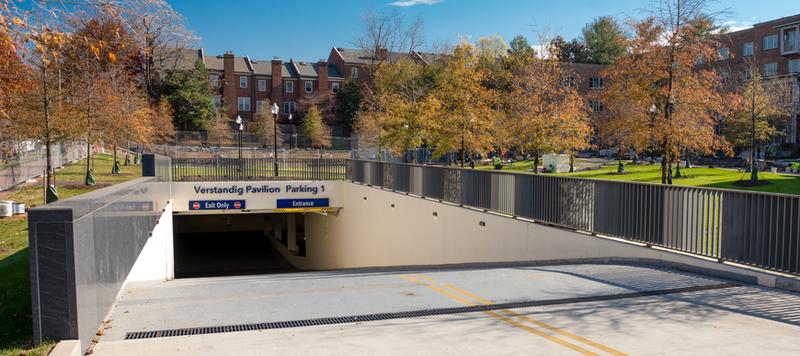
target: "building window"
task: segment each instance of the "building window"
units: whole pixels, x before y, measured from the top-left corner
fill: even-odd
[[[604,82],[603,78],[599,77],[591,77],[589,83],[589,87],[592,89],[602,89],[604,86]]]
[[[778,36],[776,35],[771,35],[763,37],[763,50],[767,50],[776,49],[778,46]]]
[[[723,47],[718,50],[718,53],[721,60],[726,60],[730,58],[730,53],[728,48],[727,47]]]
[[[798,51],[798,27],[782,29],[782,53],[790,53]]]
[[[239,82],[240,88],[247,88],[248,86],[248,81],[246,76],[240,76],[239,78]]]
[[[313,82],[311,81],[305,81],[304,84],[305,88],[305,92],[308,93],[312,93],[313,91]]]
[[[284,102],[283,105],[284,110],[284,114],[289,114],[294,112],[295,110],[295,103],[293,102]]]
[[[742,82],[746,82],[752,80],[753,74],[752,70],[749,68],[745,68],[740,71],[740,81]]]
[[[351,70],[351,77],[353,78],[357,78],[358,76],[358,68],[356,67],[352,67]]]
[[[791,73],[800,73],[800,59],[793,59],[788,62],[788,72]]]
[[[720,79],[722,84],[729,84],[730,82],[730,75],[729,71],[725,70],[721,70],[719,71]]]
[[[575,87],[575,80],[574,76],[570,75],[568,76],[566,76],[562,77],[561,84],[562,87]]]
[[[763,76],[772,76],[777,75],[778,71],[778,64],[775,62],[771,63],[767,63],[763,65]]]
[[[238,111],[245,112],[251,111],[251,104],[250,97],[238,97]]]
[[[589,105],[593,112],[602,112],[604,109],[604,107],[601,101],[591,101],[590,99],[589,104]]]
[[[698,54],[694,59],[693,64],[697,66],[697,65],[701,65],[704,64],[704,58],[702,54]]]
[[[263,92],[267,91],[266,90],[266,86],[267,86],[266,80],[262,79],[258,80],[258,91]]]
[[[743,44],[742,55],[745,56],[751,56],[755,53],[754,52],[753,42],[747,42]]]
[[[220,108],[222,105],[222,96],[220,95],[215,95],[214,98],[214,103],[215,107]]]
[[[256,100],[256,113],[259,113],[263,111],[265,106],[266,102],[265,100]]]
[[[215,88],[218,86],[219,82],[219,76],[216,74],[210,74],[209,77],[210,85]]]
[[[286,81],[285,86],[285,92],[288,93],[293,93],[294,89],[294,82],[292,81]]]
[[[334,94],[339,92],[339,89],[340,87],[338,82],[334,82],[333,84],[332,82],[332,91]]]

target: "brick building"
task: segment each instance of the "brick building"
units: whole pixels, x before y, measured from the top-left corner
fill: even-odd
[[[720,41],[724,47],[718,49],[719,56],[713,60],[697,59],[697,65],[707,65],[717,70],[725,82],[731,83],[744,82],[750,79],[752,75],[752,69],[757,69],[765,81],[777,81],[786,82],[793,87],[793,110],[786,132],[786,136],[776,143],[786,143],[796,147],[800,141],[800,132],[798,132],[798,121],[800,117],[798,110],[800,87],[800,14],[756,24],[750,28],[725,34]]]

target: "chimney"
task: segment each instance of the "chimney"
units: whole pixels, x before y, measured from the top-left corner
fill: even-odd
[[[318,89],[321,94],[325,94],[329,93],[328,76],[328,62],[322,59],[317,62],[318,68],[317,67],[318,77]]]
[[[278,104],[279,108],[282,106],[283,96],[283,85],[282,74],[283,64],[281,59],[277,57],[274,57],[271,62],[272,98],[271,98],[273,102]]]
[[[376,56],[378,60],[387,60],[389,56],[388,55],[388,49],[384,48],[378,48],[376,52]]]
[[[227,51],[223,56],[223,104],[227,107],[228,117],[234,117],[238,111],[238,101],[237,97],[238,79],[235,74],[235,58],[233,52]]]

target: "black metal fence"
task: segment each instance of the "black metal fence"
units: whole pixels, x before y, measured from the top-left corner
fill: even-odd
[[[612,236],[700,255],[792,274],[800,274],[800,196],[690,187],[596,180],[540,175],[355,160],[348,161],[347,180],[462,205],[493,211],[577,230]]]
[[[338,158],[280,158],[276,159],[268,158],[172,158],[172,180],[177,181],[218,181],[241,180],[338,180],[345,179],[345,171],[346,159]],[[276,176],[275,172],[275,162],[279,168]]]

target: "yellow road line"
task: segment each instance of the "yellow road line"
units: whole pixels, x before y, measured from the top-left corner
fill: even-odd
[[[580,336],[538,320],[532,318],[509,309],[502,309],[501,311],[508,314],[554,332],[565,336],[609,353],[613,355],[622,356],[626,354],[612,348]],[[491,301],[461,289],[451,284],[445,286],[472,299],[477,300],[486,305],[494,304]]]
[[[599,354],[586,349],[553,336],[545,332],[538,330],[493,311],[483,311],[487,314],[511,325],[517,327],[535,335],[539,336],[573,350],[584,355],[599,356]],[[423,282],[414,277],[408,276],[399,276],[402,278],[412,282],[424,285],[433,290],[462,304],[469,306],[474,306],[478,304],[437,286],[429,283]],[[433,279],[429,277],[417,276],[418,277],[433,281]]]

